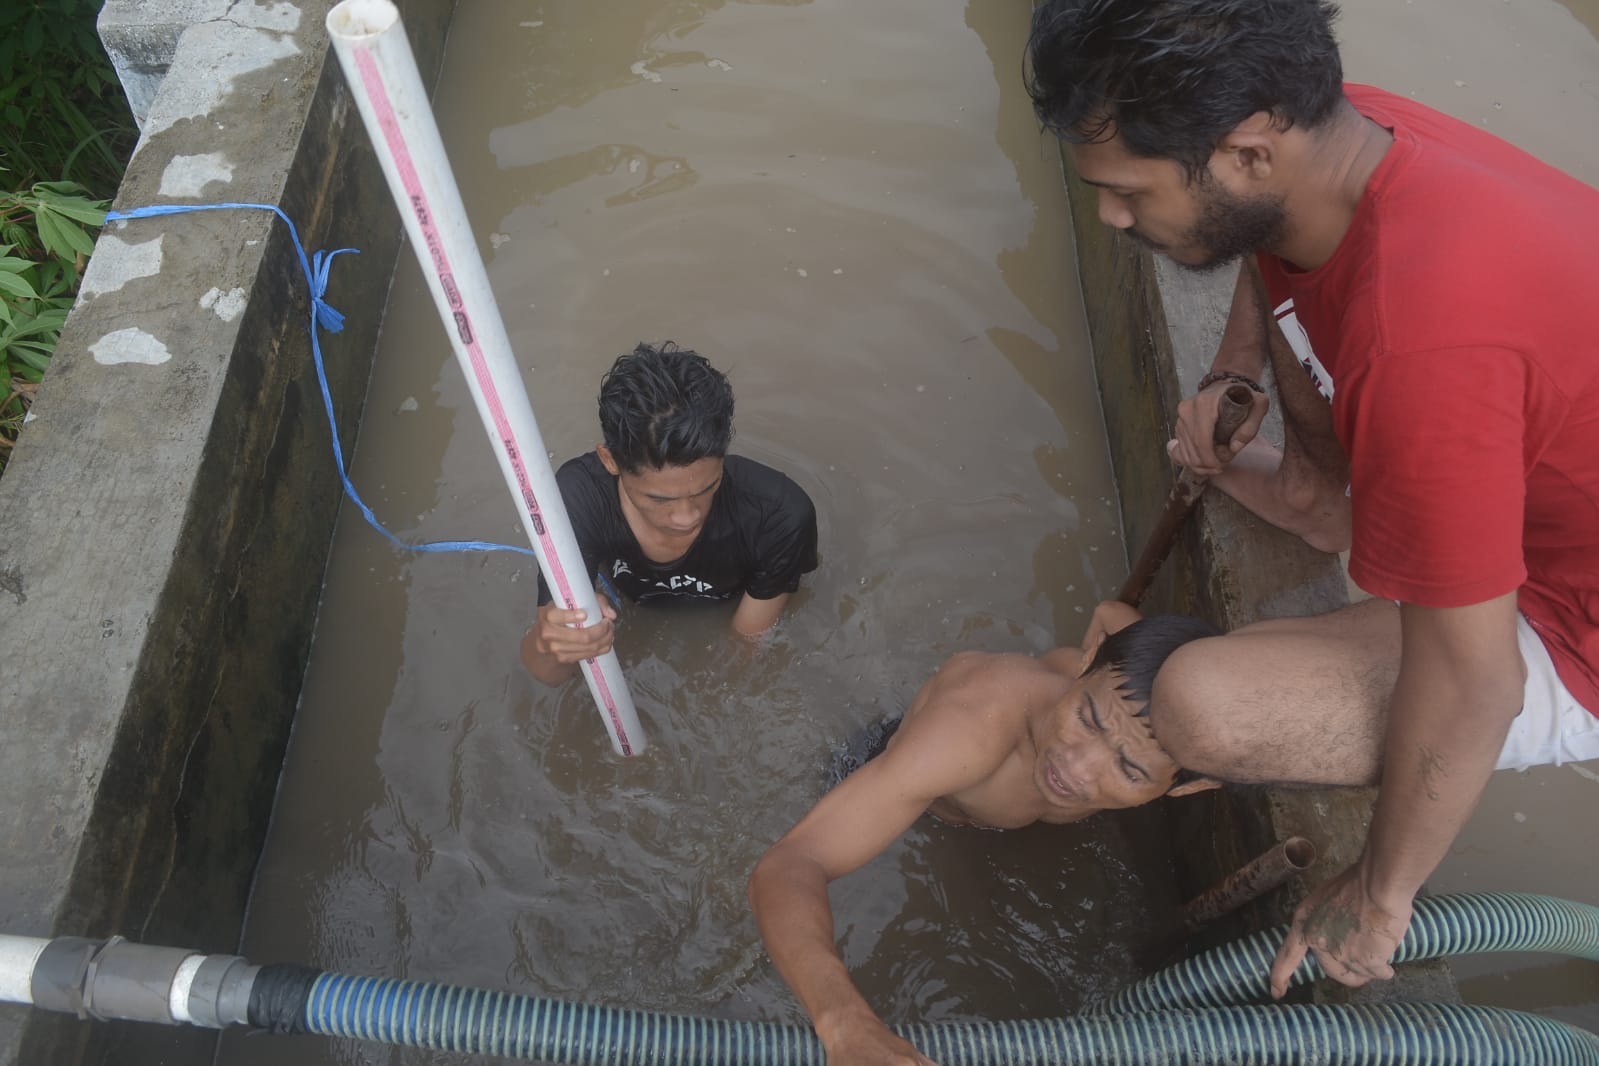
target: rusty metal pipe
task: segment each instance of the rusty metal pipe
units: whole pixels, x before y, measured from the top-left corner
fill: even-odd
[[[1185,470],[1179,476],[1138,557],[1134,562],[1118,598],[1122,602],[1137,607],[1169,553],[1189,515],[1208,483],[1208,479]],[[1228,444],[1252,411],[1251,389],[1236,383],[1223,392],[1212,441],[1219,447]]]
[[[1282,841],[1199,895],[1181,908],[1180,915],[1183,925],[1192,930],[1210,922],[1265,894],[1313,865],[1317,857],[1317,848],[1308,838],[1294,836]]]

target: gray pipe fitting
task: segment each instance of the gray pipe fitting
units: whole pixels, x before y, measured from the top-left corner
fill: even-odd
[[[33,971],[32,988],[36,1007],[73,1013],[81,1019],[122,1020],[176,1024],[169,1007],[172,984],[182,963],[196,953],[188,950],[141,945],[116,937],[103,941],[66,937],[53,939],[43,950]]]
[[[211,955],[206,957],[195,974],[188,995],[188,1009],[193,1025],[219,1029],[232,1025],[248,1024],[248,1006],[250,993],[260,968],[239,956]]]

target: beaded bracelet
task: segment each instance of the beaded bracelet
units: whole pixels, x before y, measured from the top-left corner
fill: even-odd
[[[1265,394],[1265,389],[1255,380],[1241,373],[1224,370],[1212,370],[1201,378],[1196,391],[1202,391],[1212,384],[1221,381],[1230,381],[1244,385],[1256,393]]]

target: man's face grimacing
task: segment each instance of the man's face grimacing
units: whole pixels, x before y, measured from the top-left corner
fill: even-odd
[[[1200,272],[1217,269],[1241,257],[1278,244],[1286,234],[1287,216],[1281,199],[1270,194],[1235,192],[1208,168],[1190,183],[1181,165],[1171,160],[1139,157],[1128,152],[1119,135],[1104,141],[1068,146],[1078,174],[1098,192],[1098,215],[1104,224],[1117,229],[1183,267]]]
[[[1180,795],[1199,790],[1191,783],[1172,789],[1179,767],[1156,741],[1147,717],[1135,713],[1139,708],[1118,689],[1123,679],[1117,671],[1108,667],[1079,677],[1040,725],[1032,726],[1035,749],[1034,783],[1045,801],[1067,812],[1128,808],[1145,804],[1169,793]]]

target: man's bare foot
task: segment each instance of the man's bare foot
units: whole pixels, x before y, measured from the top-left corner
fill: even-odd
[[[1257,436],[1210,483],[1266,521],[1303,539],[1308,545],[1330,554],[1348,550],[1352,535],[1350,500],[1344,485],[1334,485],[1324,477],[1300,463],[1286,462],[1282,451]]]

